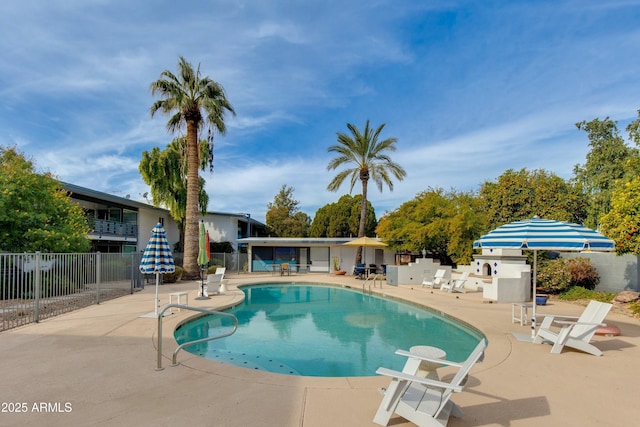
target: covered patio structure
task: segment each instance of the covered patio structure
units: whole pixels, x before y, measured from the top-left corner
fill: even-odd
[[[292,272],[331,273],[336,261],[341,269],[350,273],[354,270],[357,246],[345,246],[345,244],[357,238],[285,238],[263,237],[251,237],[237,240],[241,244],[246,244],[248,249],[248,260],[247,272],[254,272],[268,271],[272,272],[279,271],[282,264],[288,264]],[[369,265],[375,264],[381,273],[384,265],[393,264],[395,252],[385,247],[367,249],[363,262]]]

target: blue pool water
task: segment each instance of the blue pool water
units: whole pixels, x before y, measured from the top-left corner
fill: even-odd
[[[380,365],[401,371],[406,358],[394,354],[397,349],[407,349],[416,345],[430,345],[446,350],[448,360],[464,361],[482,337],[480,333],[438,313],[413,305],[369,295],[354,290],[322,285],[270,284],[244,287],[245,302],[227,311],[238,317],[239,327],[235,334],[225,338],[187,347],[185,351],[213,360],[251,369],[294,375],[335,377],[356,376],[372,376]],[[227,332],[233,326],[229,320],[220,316],[207,316],[188,323],[176,330],[175,337],[178,343],[190,341]]]

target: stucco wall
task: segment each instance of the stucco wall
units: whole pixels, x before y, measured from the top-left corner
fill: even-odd
[[[628,254],[619,256],[613,253],[588,252],[586,253],[562,253],[560,257],[567,258],[576,258],[580,257],[589,259],[600,275],[601,280],[597,290],[608,292],[619,292],[625,290],[640,291],[638,280],[639,275],[638,270],[638,256]]]
[[[417,258],[415,262],[399,266],[395,265],[387,267],[387,284],[392,286],[416,284],[417,285],[421,285],[424,277],[432,278],[438,269],[445,269],[446,273],[445,278],[450,279],[452,272],[452,266],[441,266],[439,262],[429,258]]]
[[[204,218],[205,227],[209,234],[211,242],[230,242],[234,249],[234,251],[237,251],[238,223],[238,219],[233,217],[217,215],[207,214]]]
[[[138,213],[138,238],[137,247],[138,251],[143,251],[147,244],[151,235],[151,231],[159,221],[159,218],[163,218],[164,226],[167,239],[172,249],[179,240],[179,232],[177,224],[171,217],[169,214],[159,210],[149,209],[140,209]]]

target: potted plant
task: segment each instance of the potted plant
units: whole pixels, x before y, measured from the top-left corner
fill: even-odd
[[[536,297],[536,305],[542,305],[542,306],[546,305],[548,299],[548,295],[543,295],[537,294]]]
[[[332,262],[333,260],[333,264],[334,274],[339,275],[345,275],[346,273],[346,271],[340,269],[340,262],[338,257],[333,257]]]

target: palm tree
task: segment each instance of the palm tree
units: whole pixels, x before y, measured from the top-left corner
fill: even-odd
[[[179,57],[178,70],[177,76],[167,70],[162,72],[159,79],[150,85],[152,95],[158,95],[161,99],[152,104],[151,111],[152,118],[158,110],[167,115],[172,114],[167,123],[168,131],[174,133],[182,130],[183,125],[186,125],[187,149],[187,183],[184,256],[183,265],[185,278],[190,279],[198,277],[199,273],[197,262],[198,246],[198,228],[199,210],[198,206],[199,184],[198,167],[200,163],[198,149],[198,131],[208,125],[209,143],[212,150],[213,133],[212,129],[223,135],[226,131],[224,116],[226,111],[235,114],[234,109],[228,101],[222,86],[208,77],[201,77],[200,66],[195,70],[183,57]]]
[[[139,164],[139,171],[145,183],[150,186],[153,206],[163,206],[169,209],[171,215],[178,224],[180,229],[180,234],[177,251],[184,251],[184,234],[186,211],[187,181],[186,177],[187,167],[186,153],[187,149],[187,139],[183,135],[174,139],[171,143],[167,145],[166,149],[161,151],[158,147],[153,147],[151,152],[143,151],[141,160]],[[199,144],[200,170],[204,171],[211,161],[211,154],[207,140],[201,139]],[[209,198],[205,190],[205,179],[199,176],[199,209],[202,214],[206,213]]]
[[[347,126],[351,132],[351,136],[338,131],[337,136],[337,144],[329,147],[327,151],[336,153],[339,155],[328,163],[327,170],[334,170],[343,165],[353,166],[340,172],[333,179],[327,187],[329,191],[337,191],[345,179],[350,175],[350,193],[358,179],[362,182],[362,201],[358,237],[364,237],[367,211],[367,188],[369,179],[373,180],[381,193],[384,182],[393,192],[393,183],[390,175],[401,181],[405,178],[406,173],[400,165],[392,161],[386,153],[388,151],[396,151],[397,138],[388,138],[378,142],[379,136],[385,125],[380,125],[374,132],[371,128],[367,119],[364,132],[360,132],[355,125],[348,123]],[[359,247],[356,257],[356,263],[360,263],[363,249]]]

